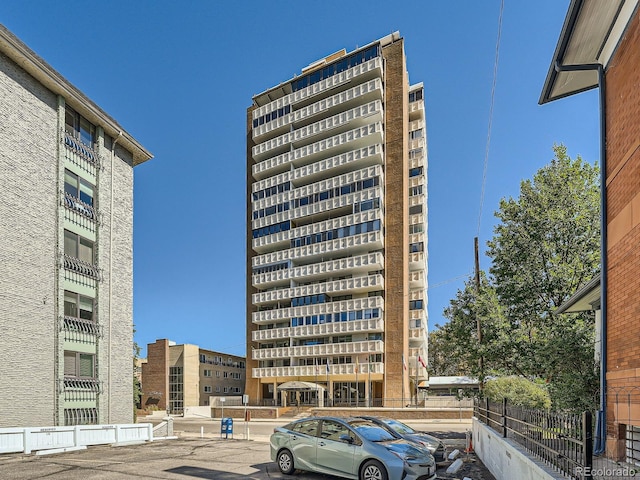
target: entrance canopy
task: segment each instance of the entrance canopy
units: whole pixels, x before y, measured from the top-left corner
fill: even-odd
[[[285,391],[304,391],[321,390],[325,390],[325,387],[315,383],[302,381],[288,381],[290,382],[285,382],[278,386],[276,390]]]

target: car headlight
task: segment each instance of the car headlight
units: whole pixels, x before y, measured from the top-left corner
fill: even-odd
[[[392,450],[388,450],[404,462],[405,462],[417,459],[416,458],[416,457],[412,455],[405,455],[399,452]]]

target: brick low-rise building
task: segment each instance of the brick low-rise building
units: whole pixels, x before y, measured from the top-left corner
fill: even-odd
[[[245,374],[245,358],[201,348],[196,345],[181,344],[165,339],[160,339],[155,342],[147,345],[147,359],[142,364],[142,391],[141,408],[146,409],[166,410],[171,413],[182,413],[186,407],[210,405],[210,397],[240,397],[244,394]]]
[[[0,24],[0,347],[3,357],[0,367],[0,427],[118,423],[130,423],[133,419],[132,373],[133,319],[132,277],[133,273],[133,167],[152,158],[151,154],[112,118]]]
[[[593,88],[600,87],[602,191],[602,269],[600,281],[601,298],[598,304],[601,314],[602,409],[599,416],[600,426],[596,434],[597,448],[612,458],[640,465],[640,162],[640,18],[638,0],[572,0],[565,21],[539,103],[548,102]]]

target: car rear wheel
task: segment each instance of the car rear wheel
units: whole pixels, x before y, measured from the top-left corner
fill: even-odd
[[[277,464],[281,472],[288,475],[293,473],[295,469],[294,466],[293,457],[290,451],[285,449],[278,453],[277,460]]]
[[[386,471],[383,465],[379,462],[375,460],[368,460],[363,466],[360,473],[360,480],[388,480],[388,476]]]

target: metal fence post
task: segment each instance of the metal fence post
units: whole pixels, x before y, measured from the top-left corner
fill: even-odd
[[[487,397],[485,397],[485,422],[487,426],[491,427],[490,419],[489,406],[489,398]]]
[[[503,438],[507,438],[507,397],[503,398],[502,415],[502,434]]]
[[[593,465],[593,445],[592,422],[592,415],[590,411],[584,411],[582,417],[583,441],[583,465],[587,473],[584,477],[585,480],[592,480],[592,475],[591,473]]]

